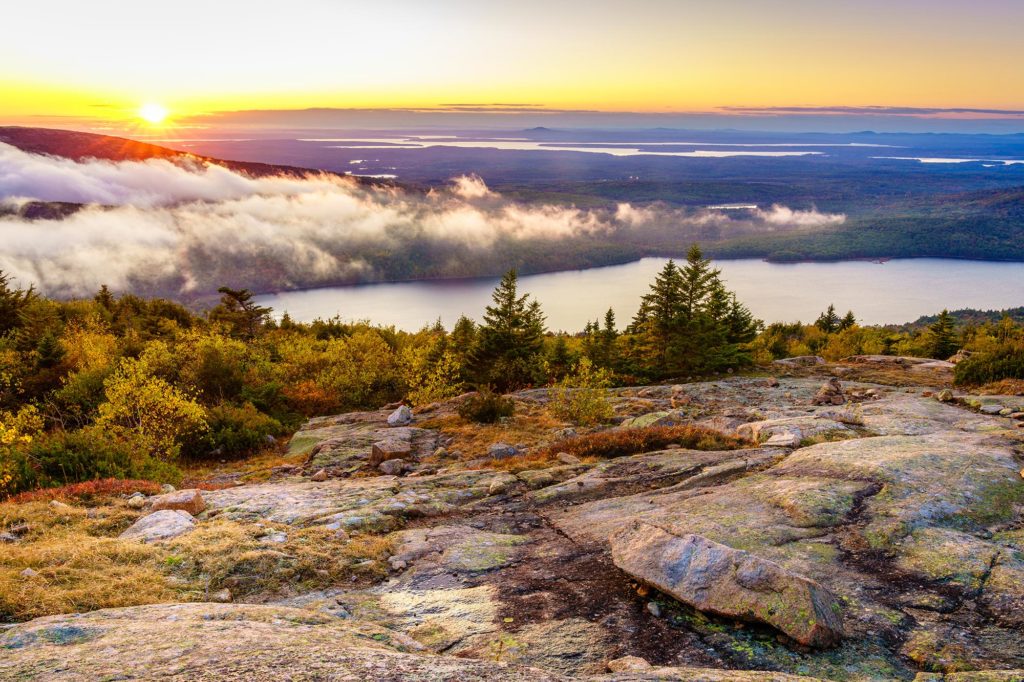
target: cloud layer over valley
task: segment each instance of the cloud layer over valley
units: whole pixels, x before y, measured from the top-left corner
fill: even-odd
[[[691,210],[652,205],[619,204],[615,209],[584,210],[573,207],[513,202],[492,191],[477,177],[455,178],[449,187],[423,192],[361,185],[351,178],[329,175],[249,177],[214,164],[177,164],[164,160],[137,162],[75,161],[31,154],[0,143],[0,268],[22,285],[32,284],[50,296],[88,296],[104,283],[113,288],[185,298],[207,295],[221,285],[242,286],[264,291],[366,281],[493,274],[515,264],[534,270],[582,267],[643,255],[639,245],[669,241],[683,249],[692,240],[710,241],[747,234],[815,228],[841,223],[845,216],[776,206],[741,211]],[[28,209],[36,201],[84,204],[66,217],[30,218]]]

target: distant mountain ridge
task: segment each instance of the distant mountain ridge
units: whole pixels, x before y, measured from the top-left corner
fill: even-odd
[[[29,153],[61,157],[77,161],[91,158],[116,162],[162,159],[174,162],[190,160],[214,164],[255,177],[282,175],[300,176],[312,173],[341,174],[312,168],[254,162],[227,160],[180,151],[157,145],[121,137],[69,130],[12,126],[0,127],[0,142],[10,145]],[[395,183],[381,179],[347,176],[364,185],[394,185]]]

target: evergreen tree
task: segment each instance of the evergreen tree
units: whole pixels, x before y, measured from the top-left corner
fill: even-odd
[[[955,322],[947,310],[943,310],[934,323],[929,326],[931,334],[931,357],[944,360],[955,354],[958,349],[958,345],[955,332]]]
[[[754,339],[760,325],[750,313],[722,283],[719,272],[695,244],[688,253],[686,265],[680,270],[671,260],[657,276],[650,293],[645,296],[630,330],[640,338],[637,345],[639,363],[645,374],[653,377],[676,376],[689,373],[705,373],[749,363],[751,357],[742,347]]]
[[[41,338],[36,348],[37,359],[36,363],[38,368],[51,368],[59,364],[65,356],[65,352],[56,334],[51,330],[45,333]]]
[[[852,310],[851,310],[843,317],[839,324],[839,330],[845,330],[851,328],[857,324],[856,318]]]
[[[228,287],[222,287],[217,290],[222,294],[221,302],[209,311],[209,320],[224,322],[230,326],[232,335],[238,337],[246,339],[252,339],[256,337],[260,329],[266,322],[272,309],[257,305],[253,299],[253,294],[248,289],[234,290]]]
[[[23,290],[14,286],[9,278],[4,272],[0,270],[0,337],[21,326],[21,314],[25,308],[35,295],[33,286]]]
[[[106,284],[103,284],[94,297],[94,301],[108,311],[112,310],[115,300],[112,293]]]
[[[479,385],[490,384],[501,390],[530,385],[543,378],[544,317],[539,302],[530,299],[530,295],[519,295],[517,289],[517,272],[513,269],[506,273],[492,295],[493,305],[487,306],[484,316],[484,323],[479,327],[476,341],[470,356],[470,368]]]
[[[830,304],[827,310],[820,315],[816,321],[815,324],[819,329],[827,334],[834,333],[840,329],[841,320],[836,312],[834,304]]]
[[[576,359],[569,347],[565,335],[559,334],[555,338],[548,353],[548,365],[550,378],[557,380],[563,378],[572,368],[576,364]]]

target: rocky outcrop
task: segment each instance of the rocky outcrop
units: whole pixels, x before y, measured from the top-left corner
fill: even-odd
[[[364,546],[384,553],[353,559],[352,570],[373,571],[375,577],[310,585],[300,579],[280,593],[232,591],[235,601],[278,600],[277,606],[192,605],[112,612],[23,624],[0,632],[0,678],[95,679],[106,674],[141,677],[126,650],[137,648],[157,679],[171,666],[148,650],[153,646],[181,666],[164,677],[192,680],[210,664],[211,679],[690,680],[707,682],[788,680],[911,681],[920,670],[942,670],[918,681],[1016,680],[1010,672],[954,673],[966,669],[1010,671],[1024,666],[1024,517],[1024,482],[1021,477],[1020,397],[958,395],[948,404],[934,397],[950,370],[910,371],[910,365],[876,362],[786,370],[777,380],[738,377],[683,385],[613,388],[610,395],[618,420],[676,418],[761,442],[762,446],[730,451],[670,449],[612,458],[533,457],[546,445],[571,435],[588,436],[588,427],[540,423],[540,444],[522,430],[550,399],[546,388],[515,394],[524,407],[515,424],[481,428],[479,435],[456,416],[457,400],[416,408],[428,428],[387,425],[390,409],[311,419],[289,443],[296,466],[275,468],[270,481],[202,492],[207,505],[189,545],[223,524],[241,523],[284,563],[295,540],[307,534],[348,553]],[[610,537],[653,526],[665,533],[664,546],[679,547],[689,538],[702,562],[714,557],[733,568],[684,599],[667,590],[671,584],[692,585],[687,572],[670,581],[656,542],[636,543],[639,584],[614,564]],[[843,639],[827,650],[803,646],[824,618],[792,607],[814,603],[815,585],[841,602]],[[402,476],[367,476],[373,444],[392,438],[409,445],[409,454],[384,467]],[[822,380],[841,375],[848,406],[811,406]],[[489,443],[522,443],[523,458],[496,462],[486,456]],[[38,589],[55,574],[42,569],[12,579]],[[20,551],[34,535],[3,528],[20,538],[0,552]],[[44,511],[57,515],[86,514],[85,508],[60,504]],[[655,590],[640,576],[642,569],[666,573]],[[77,648],[106,624],[101,646]],[[901,386],[863,382],[869,375]],[[999,414],[982,414],[984,405],[999,405]],[[213,587],[200,598],[223,598]]]
[[[195,526],[196,522],[192,515],[185,511],[176,509],[171,511],[166,509],[154,512],[143,517],[137,521],[120,535],[120,539],[139,540],[146,542],[153,542],[175,538],[192,530]]]
[[[788,571],[775,563],[693,534],[676,535],[649,523],[638,522],[611,536],[612,557],[617,566],[638,580],[654,587],[697,609],[719,615],[767,624],[781,631],[801,644],[821,648],[835,646],[843,636],[840,603],[830,592],[813,581]]]

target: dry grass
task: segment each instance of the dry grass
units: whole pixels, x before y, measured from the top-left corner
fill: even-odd
[[[122,505],[107,505],[87,510],[81,507],[54,509],[41,500],[21,504],[7,503],[0,505],[0,527],[5,528],[27,523],[28,529],[20,542],[3,545],[0,554],[0,621],[23,620],[49,614],[167,601],[175,596],[157,567],[161,550],[155,547],[116,539],[117,535],[140,515]],[[27,568],[39,574],[31,577],[20,575]]]
[[[265,450],[243,459],[220,462],[186,462],[181,464],[184,474],[182,487],[187,488],[215,489],[219,487],[230,487],[231,484],[209,484],[210,480],[220,476],[239,474],[238,480],[248,483],[258,483],[266,481],[271,477],[274,467],[286,465],[301,465],[307,458],[306,454],[287,455],[287,442],[280,442],[276,448]]]
[[[708,450],[731,450],[751,446],[749,442],[741,438],[725,435],[716,431],[692,426],[652,426],[654,427],[605,430],[561,440],[547,447],[544,454],[553,457],[562,452],[581,458],[612,458],[660,450],[671,444],[675,444],[687,449]]]
[[[91,507],[52,508],[45,501],[0,504],[0,530],[28,524],[19,542],[0,545],[0,622],[19,621],[51,614],[172,601],[200,601],[226,586],[236,599],[258,601],[300,590],[311,590],[343,582],[349,585],[372,583],[386,576],[386,559],[393,551],[394,542],[390,536],[358,535],[348,541],[323,528],[296,529],[277,524],[242,523],[223,519],[202,522],[194,531],[171,541],[149,545],[116,537],[143,513],[129,509],[121,499],[109,498]],[[288,540],[278,543],[262,541],[261,537],[273,531],[285,531]],[[26,568],[36,571],[36,575],[22,576]]]
[[[499,442],[535,448],[548,444],[553,439],[552,432],[567,425],[553,416],[542,406],[531,402],[517,401],[515,413],[513,417],[497,424],[478,424],[467,420],[457,415],[447,415],[424,421],[420,427],[438,429],[444,435],[453,439],[447,449],[451,452],[459,452],[463,461],[485,456],[490,445]]]
[[[971,391],[980,395],[1014,395],[1019,396],[1024,395],[1024,380],[1016,379],[1004,379],[997,382],[986,384]]]

